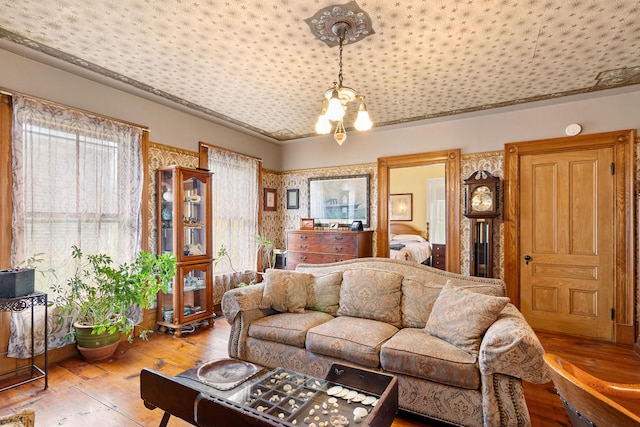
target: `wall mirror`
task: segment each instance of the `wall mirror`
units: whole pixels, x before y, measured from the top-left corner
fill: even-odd
[[[378,200],[377,257],[389,257],[390,214],[389,209],[392,190],[391,177],[398,168],[414,168],[418,166],[444,164],[445,192],[445,221],[446,261],[447,271],[460,273],[460,243],[459,239],[460,203],[459,199],[460,189],[460,149],[454,149],[431,152],[378,158]],[[426,210],[426,206],[419,207],[414,204],[414,213],[418,208]]]

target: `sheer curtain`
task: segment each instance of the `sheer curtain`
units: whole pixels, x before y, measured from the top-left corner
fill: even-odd
[[[246,272],[255,272],[257,264],[257,247],[254,239],[258,231],[259,184],[258,180],[259,176],[260,160],[219,148],[208,146],[208,167],[213,173],[213,206],[212,223],[214,257],[223,244],[232,260],[230,264],[227,259],[220,259],[215,266],[214,295],[214,304],[219,304],[223,293],[238,282],[249,281],[255,278],[255,274]]]
[[[441,244],[446,244],[446,188],[445,177],[441,178],[431,178],[427,179],[427,221],[430,227],[430,243]]]
[[[77,245],[86,253],[107,253],[117,262],[132,262],[141,247],[141,211],[143,180],[142,148],[142,129],[29,97],[16,95],[13,99],[12,173],[13,179],[13,213],[12,264],[15,265],[37,254],[44,260],[38,268],[55,270],[55,276],[37,274],[36,289],[48,292],[51,280],[62,283],[74,273],[70,247]],[[17,324],[12,321],[10,347],[19,358],[24,325],[19,324],[19,316],[15,316]],[[52,349],[63,344],[62,328],[53,317],[49,322]]]

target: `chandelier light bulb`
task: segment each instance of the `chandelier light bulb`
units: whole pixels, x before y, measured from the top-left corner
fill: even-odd
[[[328,134],[331,130],[332,125],[331,124],[329,120],[325,114],[323,114],[318,117],[318,120],[315,127],[317,133],[320,134]]]
[[[357,118],[354,124],[355,128],[359,131],[365,131],[371,129],[372,125],[372,121],[370,119],[369,114],[366,108],[364,101],[364,96],[362,96],[362,101],[358,113]]]
[[[337,89],[334,89],[330,100],[329,101],[329,105],[326,114],[327,118],[332,121],[341,121],[345,113],[342,103],[339,97],[339,93]]]

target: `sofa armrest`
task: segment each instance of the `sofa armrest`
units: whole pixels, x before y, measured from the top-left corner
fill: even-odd
[[[536,335],[519,310],[513,304],[508,304],[499,315],[497,320],[491,325],[485,334],[481,343],[479,357],[479,365],[482,375],[489,375],[497,373],[513,376],[534,383],[542,384],[550,381],[543,358],[544,350]]]
[[[245,312],[259,309],[262,299],[264,283],[235,288],[224,293],[221,305],[223,313],[229,324],[233,324],[236,317],[240,312]]]

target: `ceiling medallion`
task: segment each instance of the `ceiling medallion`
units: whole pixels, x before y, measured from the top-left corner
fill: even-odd
[[[312,17],[305,19],[305,21],[310,27],[312,33],[319,39],[331,47],[340,45],[340,39],[332,29],[336,23],[341,22],[346,23],[350,29],[347,33],[343,41],[344,45],[356,42],[374,33],[369,15],[359,7],[355,0],[346,4],[329,6],[320,10]]]

